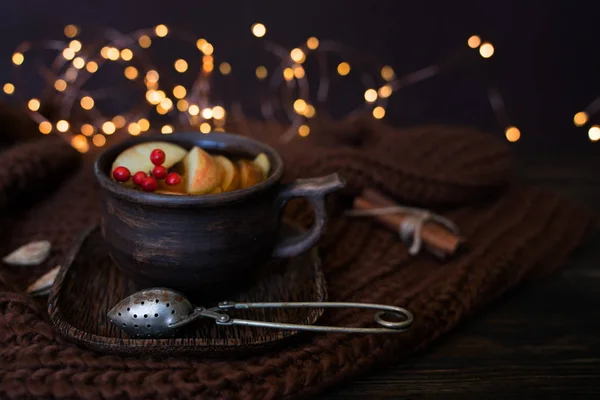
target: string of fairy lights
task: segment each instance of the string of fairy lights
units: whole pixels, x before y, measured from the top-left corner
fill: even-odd
[[[124,135],[136,136],[148,131],[158,131],[166,135],[178,130],[194,129],[205,134],[223,130],[228,119],[245,122],[246,117],[240,104],[226,105],[215,100],[212,81],[216,74],[228,76],[234,71],[229,61],[215,61],[215,46],[206,39],[176,32],[162,24],[126,34],[111,30],[104,31],[101,43],[85,43],[80,40],[81,29],[75,25],[64,26],[65,40],[54,40],[37,43],[23,42],[12,55],[14,74],[12,81],[4,83],[3,92],[22,101],[43,135],[56,134],[69,141],[74,148],[84,153],[92,146],[103,147],[113,137]],[[310,37],[301,45],[290,50],[265,39],[267,28],[258,22],[251,25],[250,31],[255,38],[262,40],[262,48],[277,59],[277,65],[269,69],[264,65],[253,66],[255,78],[267,88],[259,103],[264,119],[284,119],[289,126],[279,139],[284,142],[308,136],[310,132],[310,121],[328,101],[332,79],[346,79],[353,76],[361,82],[364,92],[354,112],[368,112],[376,119],[384,119],[390,97],[401,89],[430,78],[444,71],[443,63],[432,65],[404,76],[397,76],[391,65],[381,65],[366,70],[337,42]],[[25,79],[19,77],[22,69],[36,51],[52,51],[53,61],[36,66],[46,86],[38,98],[25,96]],[[147,53],[157,42],[166,40],[177,41],[193,48],[195,56],[176,58],[167,70],[157,68]],[[508,121],[502,97],[497,90],[488,90],[488,99],[498,121],[505,129],[506,139],[511,142],[519,141],[522,132]],[[114,116],[100,110],[99,103],[112,102],[124,92],[126,86],[134,91],[137,100]],[[90,84],[101,71],[112,65],[121,68],[121,82],[113,88],[106,84],[94,89]],[[468,48],[478,51],[482,59],[489,59],[495,54],[494,46],[474,34],[467,41]],[[583,112],[575,116],[576,125],[585,125],[590,114],[600,108],[600,98]],[[316,80],[309,80],[305,67],[306,60],[315,56],[319,72]],[[600,127],[590,127],[590,140],[600,140]],[[188,84],[178,83],[176,77],[192,73],[192,81]],[[310,88],[314,86],[317,95],[312,98]]]

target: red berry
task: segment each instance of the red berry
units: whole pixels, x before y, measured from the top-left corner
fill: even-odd
[[[164,151],[160,149],[155,149],[150,153],[150,158],[151,162],[155,165],[161,165],[164,163],[166,156]]]
[[[147,177],[143,180],[141,185],[144,191],[150,192],[154,191],[158,188],[158,184],[157,180],[153,177]]]
[[[160,165],[158,165],[153,168],[152,173],[153,176],[158,179],[162,179],[166,177],[168,173],[167,169],[164,167]]]
[[[130,171],[125,167],[121,166],[116,168],[113,172],[113,176],[116,181],[120,182],[124,182],[130,179],[131,175]]]
[[[174,172],[170,172],[166,178],[165,183],[168,185],[176,185],[181,182],[181,178],[179,174]]]
[[[139,171],[135,173],[132,178],[133,183],[137,185],[141,185],[143,181],[147,176],[147,174],[146,173],[142,171]]]

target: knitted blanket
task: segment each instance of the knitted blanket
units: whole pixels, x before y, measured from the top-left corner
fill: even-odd
[[[473,129],[441,126],[396,129],[365,118],[334,123],[314,124],[310,135],[283,146],[275,140],[282,127],[258,123],[249,127],[256,137],[279,147],[286,163],[286,180],[338,172],[349,182],[347,188],[330,198],[331,217],[327,232],[319,244],[331,300],[396,304],[410,309],[416,317],[412,330],[399,335],[308,334],[287,347],[238,359],[167,358],[163,359],[123,357],[101,354],[73,345],[54,332],[43,303],[23,293],[27,284],[59,263],[84,229],[99,219],[99,192],[91,170],[92,153],[82,158],[59,139],[49,137],[8,147],[0,156],[0,224],[2,256],[30,240],[47,239],[54,245],[50,259],[39,267],[0,267],[0,397],[13,399],[72,398],[97,399],[187,399],[191,398],[260,399],[291,398],[310,395],[377,367],[401,361],[406,354],[419,350],[521,281],[550,272],[561,265],[591,225],[593,216],[579,205],[543,189],[511,185],[511,155],[505,144]],[[405,204],[430,207],[456,221],[469,245],[451,260],[441,263],[425,253],[411,258],[396,234],[382,228],[369,218],[348,218],[341,213],[355,195],[364,187],[374,188]],[[352,310],[328,310],[319,323],[330,325],[365,325],[372,322],[369,313],[356,313]],[[289,216],[304,224],[311,224],[311,211],[301,201],[289,208]]]

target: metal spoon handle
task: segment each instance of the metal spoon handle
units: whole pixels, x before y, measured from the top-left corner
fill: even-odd
[[[303,331],[324,332],[365,333],[397,333],[407,330],[411,325],[413,321],[413,317],[412,313],[403,308],[387,305],[360,303],[336,302],[302,302],[290,303],[286,302],[244,303],[223,302],[219,304],[219,308],[224,310],[229,309],[277,308],[349,308],[370,309],[379,310],[374,316],[374,321],[384,328],[370,328],[348,327],[322,326],[292,324],[231,318],[216,320],[217,324],[224,325],[238,325],[262,327],[278,329]],[[390,314],[400,319],[402,321],[391,321],[384,319],[385,314]]]

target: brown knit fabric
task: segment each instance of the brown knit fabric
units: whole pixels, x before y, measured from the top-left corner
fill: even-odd
[[[509,186],[510,156],[505,146],[474,130],[436,126],[405,130],[393,129],[377,123],[355,120],[334,125],[314,126],[309,138],[280,147],[288,167],[287,180],[338,171],[348,180],[348,189],[331,199],[333,216],[321,246],[330,298],[337,301],[357,301],[398,304],[415,312],[415,326],[406,334],[377,336],[333,334],[304,335],[302,341],[284,349],[237,360],[191,359],[138,359],[99,354],[73,345],[54,334],[44,309],[21,291],[39,273],[57,264],[83,228],[97,220],[99,199],[89,162],[67,179],[65,171],[77,171],[77,159],[59,142],[46,138],[38,143],[15,147],[0,157],[5,168],[0,171],[0,206],[9,219],[2,223],[2,255],[30,240],[45,238],[53,242],[55,251],[50,260],[38,268],[14,270],[5,266],[0,270],[0,397],[20,399],[32,398],[139,399],[237,398],[260,399],[291,398],[311,394],[375,367],[399,361],[405,354],[420,349],[520,281],[558,267],[581,240],[593,218],[579,206],[544,190]],[[397,236],[367,219],[347,219],[340,212],[350,195],[367,186],[379,189],[401,201],[445,208],[469,240],[469,248],[445,265],[426,255],[410,258]],[[34,207],[22,207],[14,201],[24,193],[36,193],[36,185],[54,180],[58,174],[66,179],[56,192],[39,198]],[[321,323],[366,325],[372,323],[370,315],[341,310],[326,312]],[[272,136],[282,128],[271,125],[251,125],[257,137],[276,143]],[[311,213],[300,203],[289,212],[302,223],[309,223]]]

